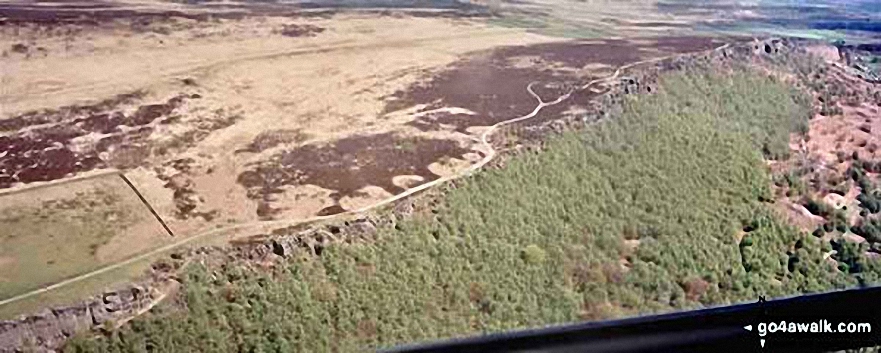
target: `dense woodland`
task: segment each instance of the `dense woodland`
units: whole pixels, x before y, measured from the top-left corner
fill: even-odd
[[[776,296],[849,287],[877,280],[881,268],[851,245],[839,245],[837,260],[822,259],[833,246],[783,223],[769,208],[772,181],[762,158],[787,158],[789,133],[805,131],[810,113],[810,98],[787,85],[761,75],[744,72],[721,74],[689,72],[662,76],[659,93],[626,100],[623,114],[579,131],[553,138],[542,151],[513,156],[504,168],[480,172],[448,192],[436,212],[406,220],[396,228],[382,229],[376,243],[332,246],[316,256],[299,256],[270,271],[231,264],[213,267],[191,264],[185,274],[181,304],[167,305],[107,336],[75,338],[66,351],[183,351],[228,352],[350,351],[436,338],[579,320],[599,319],[751,300],[759,295]]]

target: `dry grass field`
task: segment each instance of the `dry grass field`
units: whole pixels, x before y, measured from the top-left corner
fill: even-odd
[[[125,183],[117,175],[108,175],[67,184],[46,187],[0,196],[0,284],[0,297],[7,298],[118,261],[147,250],[170,240],[169,236]]]

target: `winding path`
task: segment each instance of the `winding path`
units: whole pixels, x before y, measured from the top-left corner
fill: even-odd
[[[290,226],[332,219],[355,214],[361,214],[365,212],[394,202],[435,186],[470,174],[477,170],[482,168],[497,155],[489,140],[490,135],[501,127],[533,118],[544,108],[558,104],[569,98],[574,89],[552,101],[546,103],[532,90],[532,86],[536,82],[532,82],[525,88],[539,102],[533,111],[528,114],[515,118],[499,122],[491,126],[481,133],[479,140],[481,147],[486,149],[482,160],[455,174],[434,180],[409,189],[401,193],[367,206],[337,214],[322,216],[316,216],[308,218],[250,222],[201,232],[191,236],[130,258],[69,279],[0,301],[0,306],[12,303],[66,286],[92,277],[118,269],[203,238],[228,232],[261,227],[275,227]],[[614,73],[604,78],[595,79],[579,87],[579,91],[584,90],[598,83],[611,81],[617,78],[622,71],[638,65],[660,61],[682,55],[687,55],[687,53],[682,53],[639,61],[619,67]],[[730,44],[726,44],[711,50],[716,51],[726,49]]]

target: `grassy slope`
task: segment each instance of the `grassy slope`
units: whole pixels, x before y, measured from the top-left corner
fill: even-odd
[[[823,245],[777,221],[760,199],[769,196],[769,179],[762,162],[762,151],[769,155],[785,155],[789,131],[803,127],[808,115],[808,101],[784,85],[751,75],[709,76],[693,73],[665,76],[661,94],[628,102],[623,116],[583,131],[554,139],[542,153],[514,158],[505,169],[483,172],[448,194],[435,219],[417,218],[403,223],[401,230],[383,229],[378,244],[330,247],[320,258],[296,259],[272,273],[235,266],[208,269],[193,265],[186,277],[186,311],[167,310],[139,320],[111,337],[97,339],[79,338],[68,347],[70,351],[185,350],[214,351],[356,351],[364,348],[469,333],[586,319],[595,319],[754,299],[758,293],[773,296],[856,285],[855,276],[841,273],[822,260]],[[739,243],[736,236],[746,224],[754,229]],[[640,240],[637,250],[629,251],[624,238]],[[628,261],[629,271],[622,268],[621,259]]]
[[[0,245],[0,299],[5,299],[99,267],[102,262],[95,253],[120,233],[113,229],[133,226],[141,223],[154,221],[128,188],[115,177],[111,178],[83,182],[75,186],[56,186],[52,189],[30,192],[40,196],[27,196],[33,194],[20,194],[0,199]],[[51,192],[61,187],[66,188],[74,187],[82,190],[63,197],[41,201],[40,197],[47,199]],[[10,259],[10,264],[3,264],[3,259]],[[10,309],[3,307],[0,313]],[[108,262],[116,259],[103,259]]]

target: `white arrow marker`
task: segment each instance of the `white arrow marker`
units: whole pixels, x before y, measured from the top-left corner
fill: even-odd
[[[765,345],[765,341],[764,339],[760,339],[760,344],[763,349]]]
[[[744,326],[743,328],[748,331],[752,331],[752,325],[746,325],[748,326]]]

